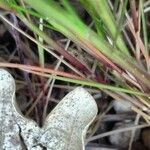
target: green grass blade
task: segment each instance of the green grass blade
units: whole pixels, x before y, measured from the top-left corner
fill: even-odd
[[[139,95],[146,96],[148,95],[141,92],[136,91],[122,88],[114,86],[107,85],[98,83],[96,82],[84,80],[86,81],[83,80],[80,80],[72,79],[64,77],[56,76],[47,74],[43,74],[41,75],[49,78],[52,77],[54,79],[62,81],[76,84],[80,85],[89,86],[91,87],[106,90],[104,89],[109,90],[110,90],[114,92],[122,92],[130,94]]]

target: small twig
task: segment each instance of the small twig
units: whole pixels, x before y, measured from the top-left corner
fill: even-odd
[[[142,53],[145,58],[147,64],[150,64],[150,58],[146,53],[144,45],[140,37],[139,38],[139,34],[137,35],[134,29],[131,19],[127,13],[126,12],[127,21],[128,19],[127,24],[128,26],[135,39],[136,42],[140,48],[140,49]]]
[[[94,136],[88,139],[87,138],[87,142],[93,141],[98,139],[103,138],[107,136],[109,136],[113,134],[118,134],[119,133],[128,131],[142,128],[149,127],[150,125],[150,124],[141,124],[143,125],[138,125],[124,128],[119,129],[107,132]]]
[[[131,134],[130,143],[129,141],[129,146],[128,150],[131,150],[132,148],[132,144],[134,139],[135,133],[136,130],[132,130]],[[139,119],[140,119],[140,115],[138,114],[137,114],[134,124],[134,125],[138,125]]]
[[[51,96],[52,91],[55,81],[55,79],[52,79],[52,81],[47,95],[46,102],[44,107],[43,116],[43,122],[45,120],[48,106],[49,99]],[[58,70],[58,69],[60,66],[63,58],[65,57],[61,56],[62,59],[60,59],[57,64],[54,70]],[[70,42],[70,40],[68,40],[65,47],[65,50],[67,50],[69,46]]]
[[[132,107],[131,109],[142,116],[149,125],[150,123],[150,116],[147,114],[146,114],[139,109],[133,106]]]
[[[130,2],[130,5],[132,17],[135,31],[136,33],[138,30],[138,20],[136,8],[136,2],[137,1],[133,0],[128,1]]]
[[[1,63],[0,61],[0,66],[3,67],[16,68],[24,70],[28,70],[33,71],[43,72],[47,73],[54,74],[67,77],[74,79],[83,80],[86,79],[79,76],[64,72],[60,71],[56,71],[52,69],[48,68],[40,68],[42,67],[27,65],[29,66],[25,65],[12,63]]]

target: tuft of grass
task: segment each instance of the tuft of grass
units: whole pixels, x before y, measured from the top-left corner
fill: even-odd
[[[74,85],[78,85],[87,86],[91,88],[96,88],[115,98],[120,98],[128,100],[133,103],[133,110],[144,118],[148,123],[149,121],[150,97],[149,93],[150,89],[150,79],[149,68],[150,64],[149,47],[149,41],[148,36],[150,36],[147,29],[147,23],[146,25],[147,16],[144,12],[144,2],[140,1],[136,11],[136,6],[132,4],[127,0],[123,1],[115,0],[114,5],[105,0],[79,0],[80,3],[90,16],[92,20],[93,26],[91,27],[84,22],[77,14],[68,0],[57,0],[59,1],[51,0],[35,0],[0,0],[0,7],[9,13],[13,13],[34,33],[34,37],[32,37],[13,25],[5,15],[1,13],[0,18],[12,26],[19,32],[38,45],[39,63],[42,68],[31,66],[30,67],[17,64],[18,65],[12,64],[0,63],[0,66],[16,68],[20,65],[19,69],[25,70],[31,73],[48,78],[52,78],[56,80],[64,81],[65,84],[71,83]],[[90,68],[80,60],[68,53],[61,44],[55,41],[47,35],[43,28],[59,32],[73,42],[78,47],[93,57],[93,60],[97,63],[93,64],[94,68]],[[47,72],[47,68],[45,68],[44,53],[45,50],[62,62],[74,72],[74,74],[66,72],[60,72],[52,69]],[[97,71],[99,75],[104,74],[106,79],[104,83],[102,83],[98,80]],[[33,23],[31,18],[40,21],[40,25]],[[53,50],[49,49],[43,44],[47,43]],[[123,32],[127,34],[128,40],[125,40]],[[132,41],[132,51],[128,46]],[[129,38],[130,34],[133,34],[133,39]],[[130,16],[128,10],[132,11]],[[22,6],[20,2],[25,3]],[[110,3],[112,7],[112,11],[110,8]],[[99,136],[91,140],[101,137]]]

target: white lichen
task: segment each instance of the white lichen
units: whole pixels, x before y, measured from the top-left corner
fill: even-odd
[[[39,128],[37,124],[32,120],[24,117],[19,108],[16,102],[15,97],[15,84],[14,80],[10,74],[6,71],[0,68],[0,125],[1,123],[0,132],[0,149],[11,150],[19,150],[23,149],[32,150],[42,150],[43,148],[47,148],[47,150],[62,150],[66,149],[71,150],[84,150],[84,140],[86,132],[89,126],[94,119],[97,113],[97,106],[92,96],[86,91],[83,88],[79,87],[74,90],[64,97],[61,101],[55,108],[48,116],[43,127]]]
[[[132,112],[131,107],[132,107],[132,103],[126,100],[121,100],[117,99],[119,100],[114,100],[113,105],[116,112],[117,113],[128,113]]]
[[[116,133],[111,135],[110,137],[109,135],[109,139],[111,143],[111,144],[115,145],[115,146],[124,148],[128,147],[132,132],[130,131],[128,131],[117,133],[117,130]],[[116,123],[113,129],[114,130],[120,129],[128,127],[133,126],[134,122],[118,122],[120,123]],[[133,141],[136,141],[139,137],[140,133],[140,129],[137,129],[135,133],[135,135],[133,139]]]

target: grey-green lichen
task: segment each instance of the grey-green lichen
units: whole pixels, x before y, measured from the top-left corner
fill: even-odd
[[[48,116],[43,127],[39,128],[37,124],[32,120],[24,117],[19,108],[16,102],[15,97],[15,83],[13,77],[6,71],[0,68],[0,149],[3,150],[40,150],[44,149],[51,150],[84,150],[84,139],[88,128],[91,123],[94,119],[97,113],[97,106],[92,96],[85,90],[81,86],[72,91],[64,97],[51,113]]]

